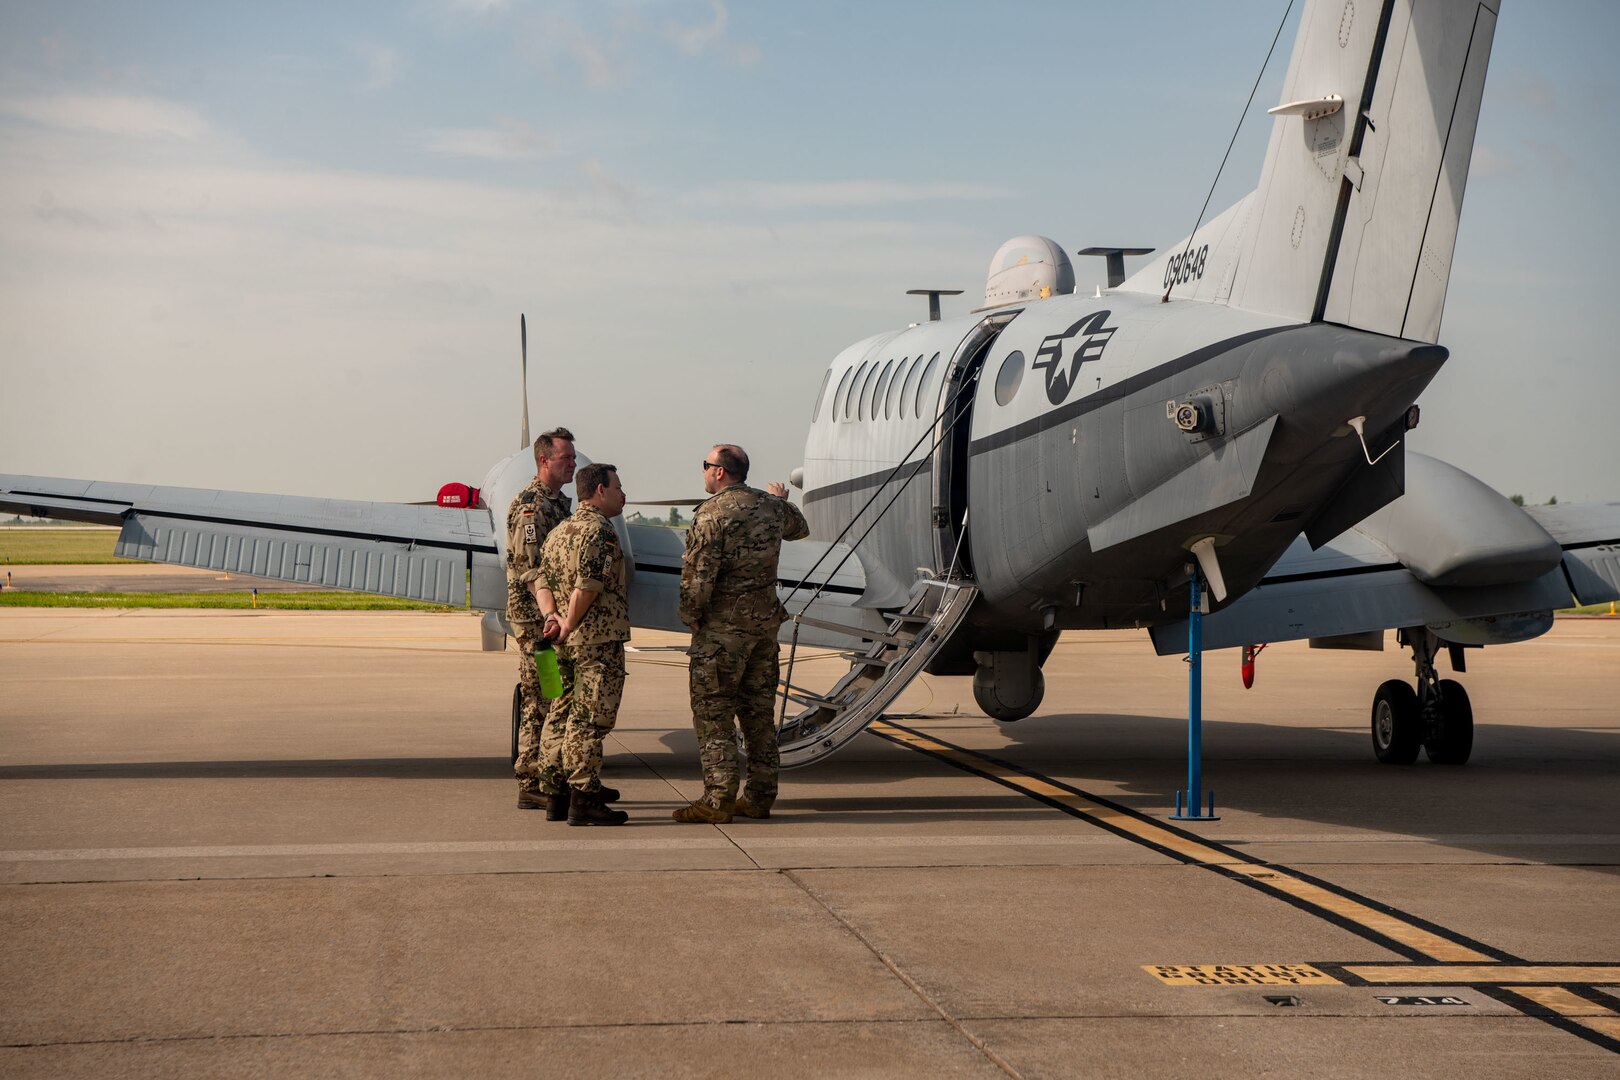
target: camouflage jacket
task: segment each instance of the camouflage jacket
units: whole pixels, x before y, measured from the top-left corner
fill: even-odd
[[[568,644],[587,645],[627,641],[630,637],[626,573],[622,547],[610,520],[594,507],[582,504],[568,519],[552,531],[545,543],[541,563],[541,582],[555,598],[559,615],[567,619],[569,599],[576,588],[598,593],[582,622],[569,637]]]
[[[809,529],[803,514],[791,502],[739,483],[725,488],[698,507],[688,531],[679,591],[679,619],[705,630],[746,634],[775,635],[784,615],[777,597],[778,564],[781,541],[808,537]]]
[[[534,622],[540,620],[540,614],[527,584],[539,578],[542,547],[549,533],[569,516],[571,508],[568,498],[545,487],[537,476],[513,500],[507,512],[506,570],[508,586],[507,617],[510,622]]]

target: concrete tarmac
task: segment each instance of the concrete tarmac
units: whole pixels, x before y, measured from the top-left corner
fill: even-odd
[[[701,790],[677,638],[641,633],[605,770],[633,820],[624,829],[578,829],[517,809],[507,757],[516,654],[481,654],[476,619],[468,614],[0,609],[0,1075],[693,1076],[697,1075],[1215,1077],[1312,1076],[1620,1077],[1620,620],[1561,620],[1544,639],[1467,655],[1478,738],[1468,767],[1382,767],[1372,760],[1366,719],[1376,683],[1412,673],[1404,652],[1324,652],[1289,643],[1264,652],[1255,689],[1243,691],[1232,651],[1206,657],[1205,772],[1220,820],[1186,825],[1166,820],[1185,775],[1186,666],[1134,633],[1066,634],[1047,666],[1047,700],[1036,718],[1000,727],[976,712],[967,678],[925,678],[905,694],[894,717],[826,763],[788,774],[771,820],[685,827],[669,814]],[[826,656],[808,664],[830,682],[838,661]]]

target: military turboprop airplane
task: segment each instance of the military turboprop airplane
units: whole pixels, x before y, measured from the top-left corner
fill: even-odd
[[[799,485],[815,539],[785,549],[780,592],[790,613],[782,730],[784,765],[805,765],[844,746],[921,672],[973,675],[976,701],[1001,722],[1029,716],[1043,698],[1041,665],[1063,629],[1146,627],[1161,654],[1186,649],[1192,589],[1207,585],[1206,648],[1305,638],[1328,648],[1380,648],[1390,628],[1414,656],[1416,684],[1391,679],[1374,693],[1371,738],[1380,761],[1464,763],[1473,745],[1472,708],[1460,681],[1439,678],[1440,653],[1461,673],[1466,648],[1517,642],[1547,631],[1555,608],[1620,598],[1620,503],[1521,509],[1457,468],[1406,450],[1417,398],[1449,354],[1436,344],[1496,17],[1496,0],[1313,0],[1305,9],[1257,188],[1126,278],[1123,259],[1146,248],[1085,248],[1108,259],[1108,291],[1076,296],[1072,266],[1060,246],[1036,236],[1009,241],[992,262],[982,308],[944,319],[931,289],[929,321],[857,342],[833,358],[814,403]],[[485,647],[504,648],[501,520],[507,503],[534,473],[527,447],[492,468],[474,505],[404,506],[10,476],[0,477],[0,510],[121,524],[121,555],[454,603],[485,609]],[[682,542],[671,530],[620,524],[633,563],[632,614],[638,626],[678,630],[674,599]],[[798,645],[844,646],[851,668],[830,690],[810,691],[793,680]]]

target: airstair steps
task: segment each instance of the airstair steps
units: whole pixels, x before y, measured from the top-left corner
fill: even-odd
[[[803,767],[836,752],[882,713],[917,676],[960,625],[979,591],[970,579],[934,578],[917,582],[905,608],[889,616],[885,633],[880,633],[813,621],[820,628],[841,630],[870,643],[865,650],[843,653],[850,661],[850,670],[829,690],[819,693],[792,684],[794,663],[791,657],[780,691],[788,699],[806,706],[800,713],[787,718],[778,731],[782,768]]]

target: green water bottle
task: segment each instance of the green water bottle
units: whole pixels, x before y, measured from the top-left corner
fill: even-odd
[[[542,641],[536,650],[534,655],[541,695],[548,700],[560,697],[563,691],[557,655],[550,641]]]

